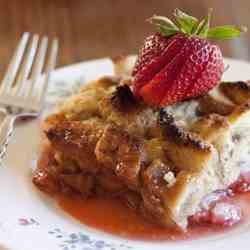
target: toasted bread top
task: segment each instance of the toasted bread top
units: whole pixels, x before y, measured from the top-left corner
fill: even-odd
[[[229,174],[225,168],[230,160],[230,153],[228,149],[236,130],[243,126],[250,127],[249,119],[250,115],[250,89],[249,82],[222,83],[214,90],[205,96],[190,100],[158,110],[149,107],[133,97],[130,74],[132,62],[127,56],[113,59],[116,77],[103,77],[84,86],[78,94],[67,99],[57,113],[50,116],[45,123],[45,132],[54,147],[69,156],[75,158],[83,168],[90,169],[91,164],[93,171],[98,171],[98,168],[110,167],[123,183],[133,190],[149,190],[160,202],[167,212],[166,220],[170,219],[183,228],[187,226],[187,218],[196,212],[203,197],[214,190],[225,188],[237,178],[239,174],[231,164]],[[141,178],[150,182],[157,173],[165,173],[161,175],[159,195],[155,189],[150,189],[148,185],[141,184]],[[167,176],[172,176],[174,181],[169,185]]]

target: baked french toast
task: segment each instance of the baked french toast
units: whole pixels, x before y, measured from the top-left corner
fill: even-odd
[[[51,155],[49,165],[45,168],[38,168],[33,178],[33,182],[40,188],[47,191],[78,192],[84,197],[104,195],[117,197],[124,201],[128,206],[155,223],[165,226],[176,226],[185,230],[190,222],[197,221],[196,215],[203,211],[211,211],[210,203],[203,204],[210,195],[216,197],[213,201],[219,201],[244,174],[250,171],[250,151],[248,147],[250,140],[250,83],[246,82],[223,82],[205,95],[187,100],[158,109],[147,105],[135,98],[131,90],[131,73],[134,62],[134,57],[121,57],[113,59],[115,76],[109,77],[104,77],[83,86],[78,94],[67,99],[56,113],[49,116],[44,123],[44,132],[47,138]],[[216,223],[214,219],[205,222]],[[229,218],[228,223],[237,218]]]

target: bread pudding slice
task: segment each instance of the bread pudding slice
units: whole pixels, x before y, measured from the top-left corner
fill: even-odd
[[[214,90],[205,96],[180,103],[158,110],[149,107],[134,98],[130,88],[130,72],[131,58],[122,57],[113,59],[116,73],[114,77],[103,77],[84,86],[77,95],[73,96],[66,100],[58,112],[49,116],[44,124],[44,131],[49,143],[51,158],[50,162],[46,168],[38,168],[33,178],[34,183],[42,189],[47,191],[52,187],[60,191],[75,191],[86,197],[90,196],[105,195],[118,197],[124,201],[129,207],[134,209],[153,222],[166,226],[177,226],[183,230],[187,228],[189,220],[204,209],[204,201],[210,196],[229,188],[246,172],[250,171],[248,161],[250,157],[250,136],[248,132],[250,125],[250,87],[249,82],[222,83]],[[207,203],[207,210],[211,208]]]

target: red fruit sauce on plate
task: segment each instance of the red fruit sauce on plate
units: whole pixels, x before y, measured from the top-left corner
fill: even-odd
[[[193,224],[189,226],[187,232],[182,232],[172,228],[164,228],[149,222],[132,210],[126,207],[120,200],[112,198],[96,198],[83,199],[79,196],[76,195],[70,196],[59,194],[51,194],[57,201],[60,207],[67,213],[82,223],[93,228],[119,236],[137,240],[161,241],[165,240],[169,241],[186,240],[201,238],[202,237],[213,234],[220,234],[233,228],[250,219],[250,192],[245,192],[249,190],[239,190],[238,184],[241,184],[242,180],[241,178],[232,188],[239,192],[238,194],[230,198],[232,202],[240,206],[243,214],[240,223],[237,223],[233,226],[226,226],[207,224]],[[39,162],[39,169],[41,169],[48,164],[48,156],[43,155]]]
[[[121,201],[110,198],[92,198],[84,200],[77,196],[73,197],[61,195],[57,196],[58,204],[63,210],[82,223],[86,225],[115,235],[137,240],[148,240],[161,241],[165,240],[170,241],[195,239],[203,237],[207,235],[222,233],[238,226],[239,224],[237,224],[232,227],[227,227],[215,225],[191,225],[186,232],[177,231],[172,228],[164,228],[149,222],[132,210],[127,208]],[[250,193],[245,193],[233,198],[241,206],[243,213],[243,218],[240,224],[244,221],[250,218]]]

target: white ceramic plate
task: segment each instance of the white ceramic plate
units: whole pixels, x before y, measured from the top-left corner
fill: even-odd
[[[56,207],[55,203],[46,196],[38,191],[31,183],[31,175],[36,162],[38,147],[39,149],[39,121],[35,120],[18,126],[15,132],[14,137],[9,147],[4,166],[0,167],[0,249],[21,250],[112,250],[120,249],[125,250],[129,249],[134,250],[164,250],[168,249],[175,250],[193,250],[197,249],[210,250],[220,250],[224,248],[228,250],[242,249],[249,249],[250,243],[250,223],[246,223],[237,228],[227,233],[198,240],[172,243],[168,242],[148,242],[128,240],[110,235],[96,230],[83,225]],[[52,82],[48,97],[48,102],[52,104],[62,97],[68,95],[72,89],[75,90],[80,81],[94,79],[105,74],[112,74],[112,63],[107,59],[101,59],[82,63],[60,69],[55,71],[52,78]],[[243,80],[250,79],[250,64],[239,61],[226,59],[226,63],[230,66],[225,75],[225,80]]]

